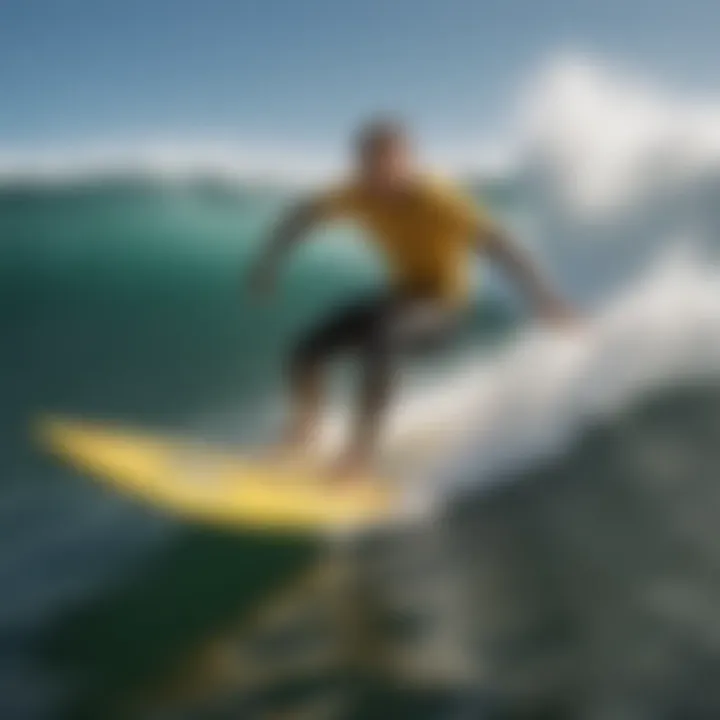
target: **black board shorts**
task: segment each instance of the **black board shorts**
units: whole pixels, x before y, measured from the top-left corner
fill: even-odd
[[[355,353],[373,360],[389,359],[399,354],[415,355],[438,349],[451,339],[457,323],[457,312],[438,300],[406,295],[398,292],[391,292],[383,294],[369,295],[342,306],[313,328],[300,339],[293,354],[294,360],[302,364],[320,361],[346,352]]]

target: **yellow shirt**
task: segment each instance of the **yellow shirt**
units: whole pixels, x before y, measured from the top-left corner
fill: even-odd
[[[396,286],[412,293],[451,302],[461,301],[467,294],[467,270],[471,249],[491,225],[491,221],[471,199],[458,189],[435,180],[421,179],[402,196],[385,196],[372,194],[358,185],[350,184],[332,190],[319,199],[320,210],[324,218],[346,217],[355,221],[366,230],[384,255]]]

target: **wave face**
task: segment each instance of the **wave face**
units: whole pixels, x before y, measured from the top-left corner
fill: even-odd
[[[664,392],[655,392],[625,412],[608,417],[584,432],[568,451],[514,476],[514,482],[495,486],[492,492],[463,498],[450,514],[444,538],[466,601],[465,645],[479,653],[487,686],[502,696],[509,708],[527,703],[569,708],[569,717],[712,717],[720,706],[714,679],[718,660],[718,585],[716,569],[720,555],[716,526],[719,495],[717,480],[720,398],[717,382],[706,381]]]
[[[719,103],[687,101],[579,58],[564,58],[545,69],[522,98],[501,165],[463,177],[513,227],[588,316],[583,326],[567,334],[526,327],[525,312],[491,274],[456,351],[413,368],[398,406],[388,419],[387,453],[421,489],[450,499],[449,524],[438,527],[462,592],[452,614],[461,624],[452,637],[488,690],[514,701],[548,694],[583,696],[583,712],[616,706],[635,718],[657,705],[691,718],[700,695],[717,710],[712,689],[702,684],[717,662],[714,516],[720,358],[720,280],[715,263],[720,227]],[[181,152],[178,148],[0,155],[0,330],[0,425],[3,429],[0,578],[6,591],[0,615],[1,665],[16,680],[5,717],[45,717],[63,700],[36,655],[46,639],[78,626],[68,611],[91,617],[82,627],[103,628],[104,607],[123,619],[117,583],[138,573],[149,581],[132,596],[135,617],[151,617],[161,605],[167,620],[214,632],[221,620],[170,602],[175,588],[188,593],[183,567],[215,567],[212,586],[197,606],[233,608],[247,588],[223,586],[224,570],[234,547],[113,498],[39,457],[27,440],[27,422],[43,409],[113,419],[160,430],[180,430],[233,442],[263,442],[273,430],[284,355],[297,333],[334,303],[374,287],[378,262],[347,229],[329,230],[291,263],[277,303],[261,307],[248,303],[240,282],[263,234],[297,190],[304,167],[295,157],[296,177],[280,179],[282,156],[264,164],[232,144]],[[152,635],[150,623],[95,664],[76,654],[72,661],[122,694],[148,679],[125,673],[153,645],[161,658],[187,648],[177,637]],[[342,423],[333,414],[327,424],[331,442]]]

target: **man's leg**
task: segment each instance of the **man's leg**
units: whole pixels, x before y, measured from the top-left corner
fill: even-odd
[[[381,428],[382,419],[390,398],[392,389],[392,354],[390,346],[378,342],[371,343],[363,350],[360,394],[354,428],[347,448],[340,460],[339,471],[345,473],[366,472],[369,468],[375,452]]]
[[[322,397],[321,389],[322,377],[322,357],[316,356],[303,357],[299,355],[292,363],[289,375],[291,401],[290,418],[285,437],[285,446],[292,451],[302,449],[310,443],[316,430]]]
[[[316,432],[321,407],[323,375],[326,363],[342,351],[363,345],[374,326],[379,307],[386,302],[382,299],[371,298],[362,300],[343,308],[304,337],[291,355],[289,373],[291,400],[291,415],[285,438],[286,444],[291,448],[300,449],[309,444]]]
[[[378,308],[372,319],[361,348],[362,373],[358,409],[354,431],[346,451],[340,463],[340,471],[346,473],[367,472],[375,454],[385,414],[391,400],[398,373],[397,363],[401,355],[427,352],[437,347],[450,336],[450,330],[454,324],[454,317],[444,308],[428,301],[399,300]]]

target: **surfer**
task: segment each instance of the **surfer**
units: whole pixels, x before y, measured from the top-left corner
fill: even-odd
[[[572,317],[571,311],[546,282],[531,261],[492,218],[458,188],[423,175],[418,169],[409,135],[403,125],[391,120],[379,120],[362,127],[355,140],[355,169],[350,179],[299,204],[282,220],[251,272],[251,286],[255,292],[266,293],[273,289],[279,265],[291,247],[317,225],[342,217],[356,221],[384,256],[391,276],[388,288],[337,309],[300,339],[290,357],[288,369],[292,408],[286,439],[287,446],[301,451],[309,442],[316,428],[322,399],[321,384],[325,363],[345,351],[356,353],[362,368],[361,388],[354,432],[336,468],[342,474],[368,471],[381,426],[382,415],[390,396],[398,356],[436,346],[450,338],[467,303],[471,250],[500,263],[531,299],[541,317],[560,322]]]

